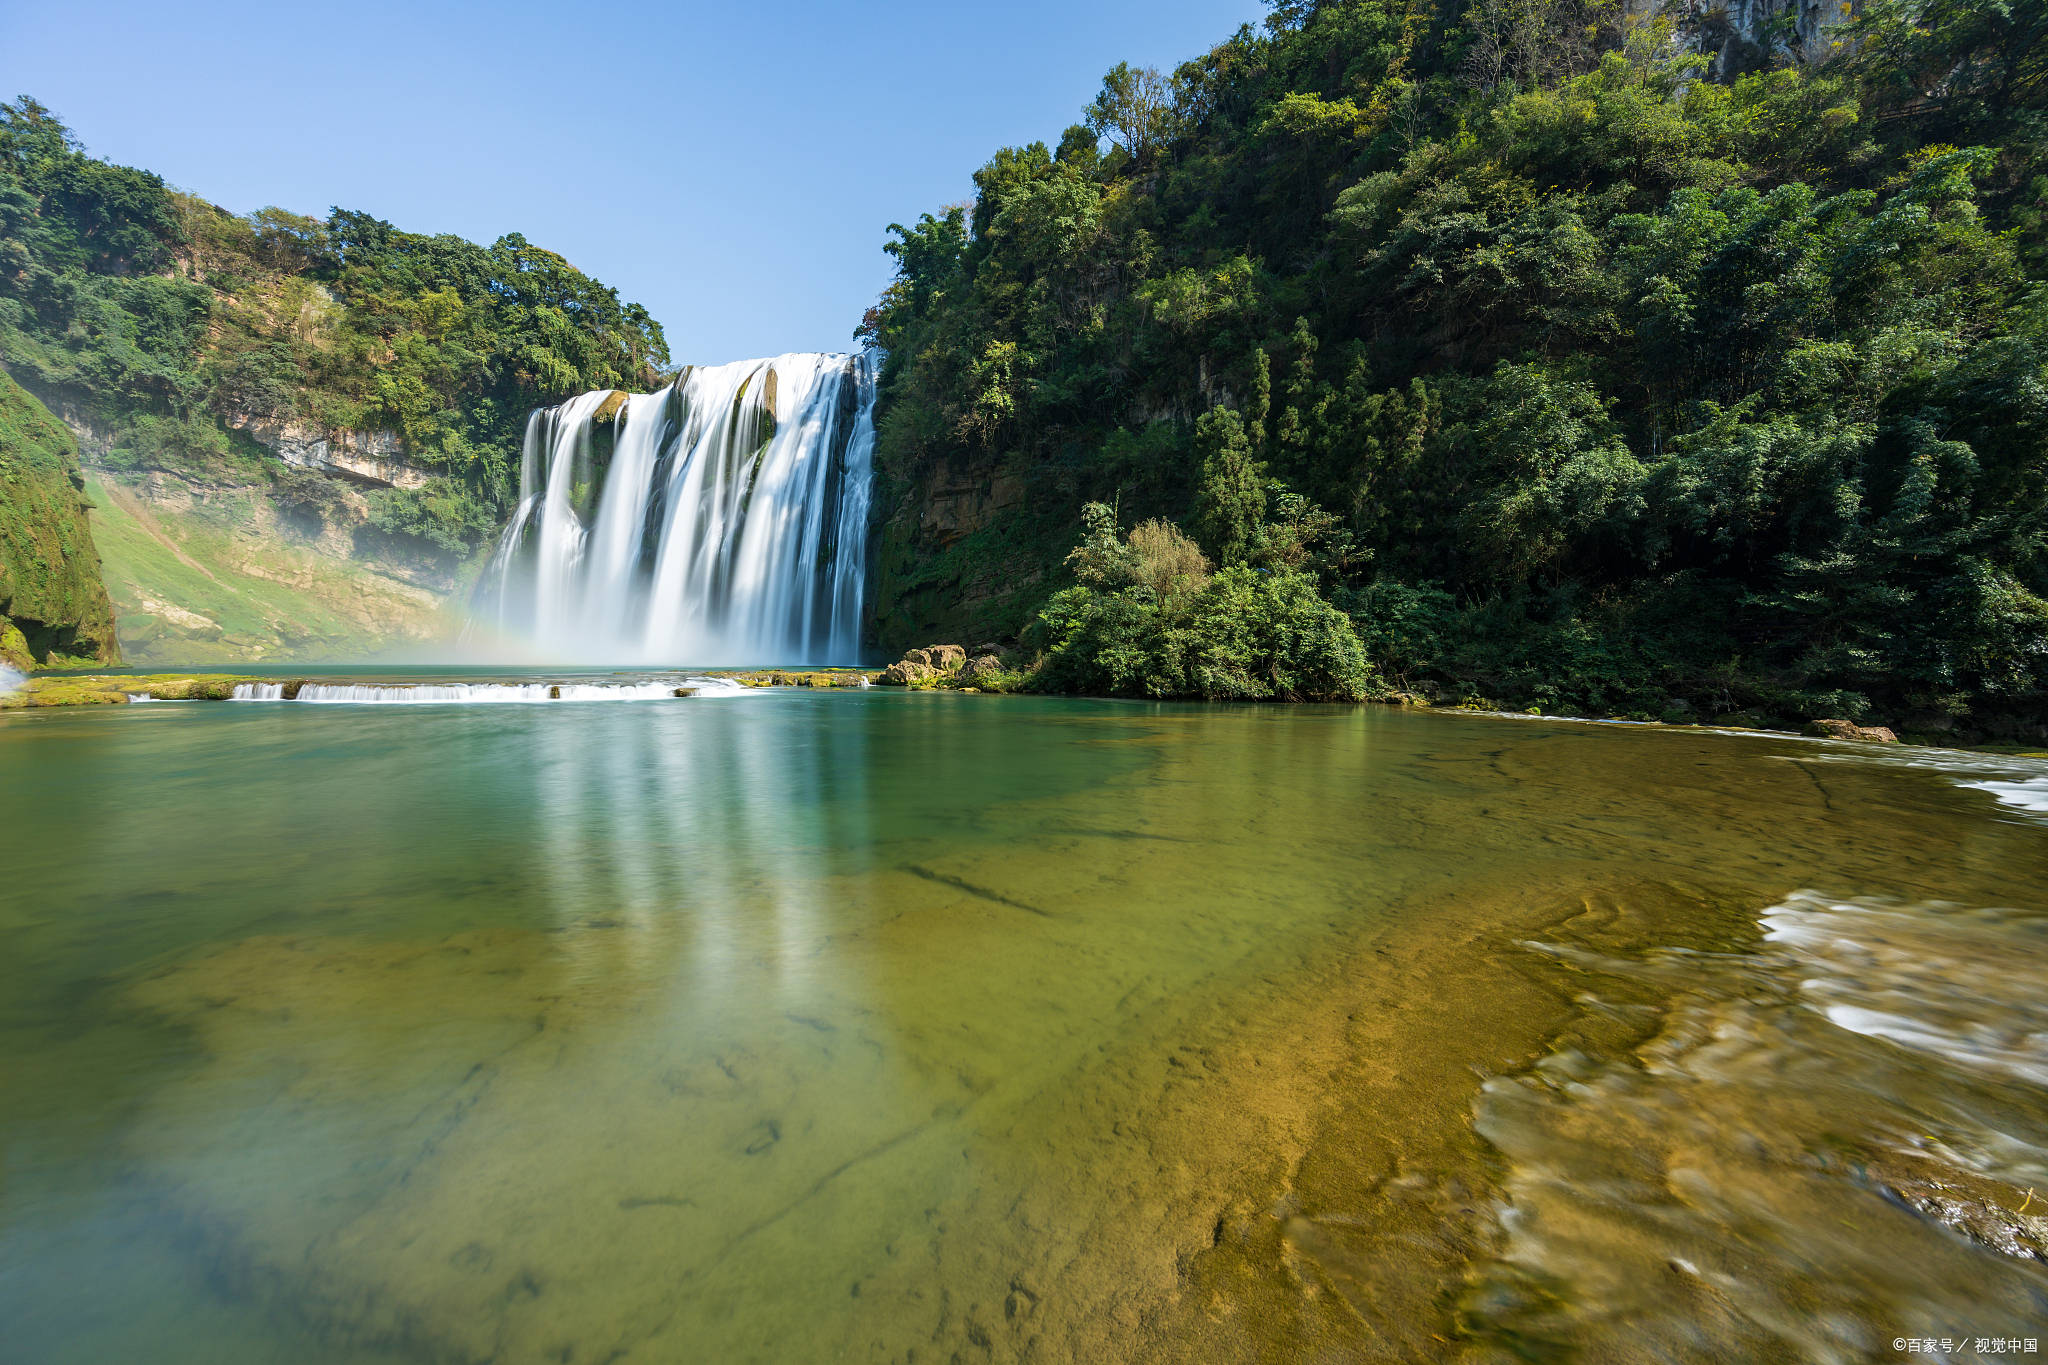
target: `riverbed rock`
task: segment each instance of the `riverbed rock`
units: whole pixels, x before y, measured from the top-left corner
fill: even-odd
[[[1900,742],[1891,729],[1879,726],[1859,726],[1845,719],[1827,718],[1811,720],[1804,728],[1803,733],[1810,737],[1892,744]]]
[[[913,662],[928,667],[932,665],[933,661],[928,651],[921,648],[906,650],[903,656],[903,662],[909,663]]]
[[[963,665],[967,658],[967,652],[964,646],[949,644],[939,644],[926,647],[926,652],[933,667],[942,672],[949,672]]]
[[[937,675],[931,664],[907,658],[884,670],[877,680],[882,685],[907,686],[915,682],[931,679]]]

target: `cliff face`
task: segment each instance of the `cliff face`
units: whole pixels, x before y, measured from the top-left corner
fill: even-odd
[[[876,545],[869,578],[870,643],[892,655],[922,640],[944,636],[970,643],[1003,641],[1014,634],[1018,621],[1048,592],[1046,565],[1058,562],[1071,531],[1066,518],[1037,516],[1023,475],[992,459],[940,461],[929,473],[906,481],[880,476],[876,490]]]
[[[1860,0],[1660,0],[1640,0],[1631,10],[1641,15],[1670,17],[1693,47],[1713,60],[1708,74],[1724,81],[1779,61],[1808,65],[1826,60],[1838,51],[1840,32],[1862,9]]]
[[[446,610],[463,571],[460,562],[379,533],[370,498],[383,489],[419,489],[428,481],[390,433],[337,431],[256,423],[235,425],[251,448],[202,460],[140,460],[115,432],[69,404],[55,404],[74,438],[92,505],[104,579],[124,659],[138,665],[322,661],[357,658],[446,636],[458,625]]]
[[[0,372],[0,662],[21,669],[66,664],[110,664],[120,660],[110,601],[101,579],[101,562],[88,519],[83,477],[71,432],[32,396]]]

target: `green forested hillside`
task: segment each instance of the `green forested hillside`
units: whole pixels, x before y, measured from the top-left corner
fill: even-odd
[[[22,669],[51,664],[116,662],[120,658],[108,596],[100,578],[100,561],[88,520],[83,481],[71,433],[37,401],[0,372],[0,666]]]
[[[338,495],[332,481],[266,457],[248,429],[397,432],[408,459],[433,473],[424,487],[372,492],[368,520],[354,534],[428,554],[459,555],[485,540],[516,491],[518,439],[530,408],[590,388],[651,385],[669,360],[661,331],[643,309],[515,233],[485,247],[455,237],[411,235],[363,213],[337,209],[319,220],[272,208],[241,217],[167,187],[157,175],[91,158],[49,111],[26,96],[0,108],[0,364],[23,384],[105,435],[98,462],[116,469],[154,468],[269,482],[280,504],[316,524],[333,513]]]
[[[1866,4],[1816,51],[1709,64],[1711,33],[1598,4],[1291,2],[1169,76],[1117,67],[1082,124],[1056,141],[1002,150],[976,175],[977,200],[892,229],[899,275],[860,330],[885,351],[878,624],[885,645],[933,627],[1035,638],[1063,687],[1257,696],[1262,688],[1204,683],[1203,604],[1234,571],[1296,600],[1304,583],[1349,616],[1384,684],[1501,704],[1653,716],[1837,714],[2001,734],[2040,726],[2048,674],[2048,305],[2043,103],[2048,9],[2038,0]],[[1176,580],[1099,522],[1069,565],[1087,502],[1110,504],[1125,525],[1160,517],[1193,534],[1204,553]],[[1000,514],[947,521],[924,514],[934,488],[975,487],[1012,490]]]

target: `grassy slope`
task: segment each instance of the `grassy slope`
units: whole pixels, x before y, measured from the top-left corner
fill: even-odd
[[[97,474],[87,486],[98,512],[99,538],[122,643],[131,662],[144,664],[343,659],[360,656],[443,633],[447,624],[433,595],[362,566],[337,560],[250,530],[257,491],[218,490],[208,503],[185,510],[144,501],[135,490]]]
[[[115,663],[120,658],[107,594],[101,583],[99,557],[80,492],[82,485],[75,443],[69,430],[33,397],[0,372],[0,660],[20,667],[77,662]]]

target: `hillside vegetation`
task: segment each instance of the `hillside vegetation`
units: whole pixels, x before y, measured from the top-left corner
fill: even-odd
[[[83,481],[72,434],[29,394],[0,372],[0,666],[24,670],[39,666],[119,662],[120,658],[111,607],[100,577],[100,561],[88,520]]]
[[[2038,729],[2048,670],[2048,296],[2043,104],[2048,10],[2040,1],[1934,0],[1913,10],[1871,0],[1816,48],[1775,32],[1761,49],[1721,42],[1714,15],[1632,19],[1601,3],[1290,3],[1169,75],[1117,67],[1083,122],[1049,143],[1001,149],[976,176],[977,198],[891,229],[899,273],[859,333],[883,350],[878,628],[886,646],[938,631],[978,637],[1025,632],[1059,687],[1161,695],[1277,693],[1285,641],[1252,686],[1202,665],[1218,592],[1237,595],[1258,630],[1297,619],[1319,655],[1357,682],[1310,598],[1347,616],[1382,687],[1503,705],[1642,716],[1879,717],[1929,731]],[[1006,510],[950,521],[929,515],[935,493],[978,486]],[[1159,528],[1194,537],[1193,560]]]
[[[529,410],[590,388],[654,385],[668,359],[664,337],[646,311],[516,233],[485,247],[456,237],[408,234],[365,213],[336,209],[321,220],[270,207],[242,217],[166,186],[158,175],[91,158],[50,111],[26,96],[0,108],[0,361],[17,380],[96,435],[91,461],[112,471],[160,471],[267,484],[278,505],[316,529],[342,527],[371,551],[457,560],[489,537],[517,491],[519,438]],[[274,460],[253,433],[395,432],[407,460],[430,475],[420,487],[376,489],[353,500],[336,480]]]

